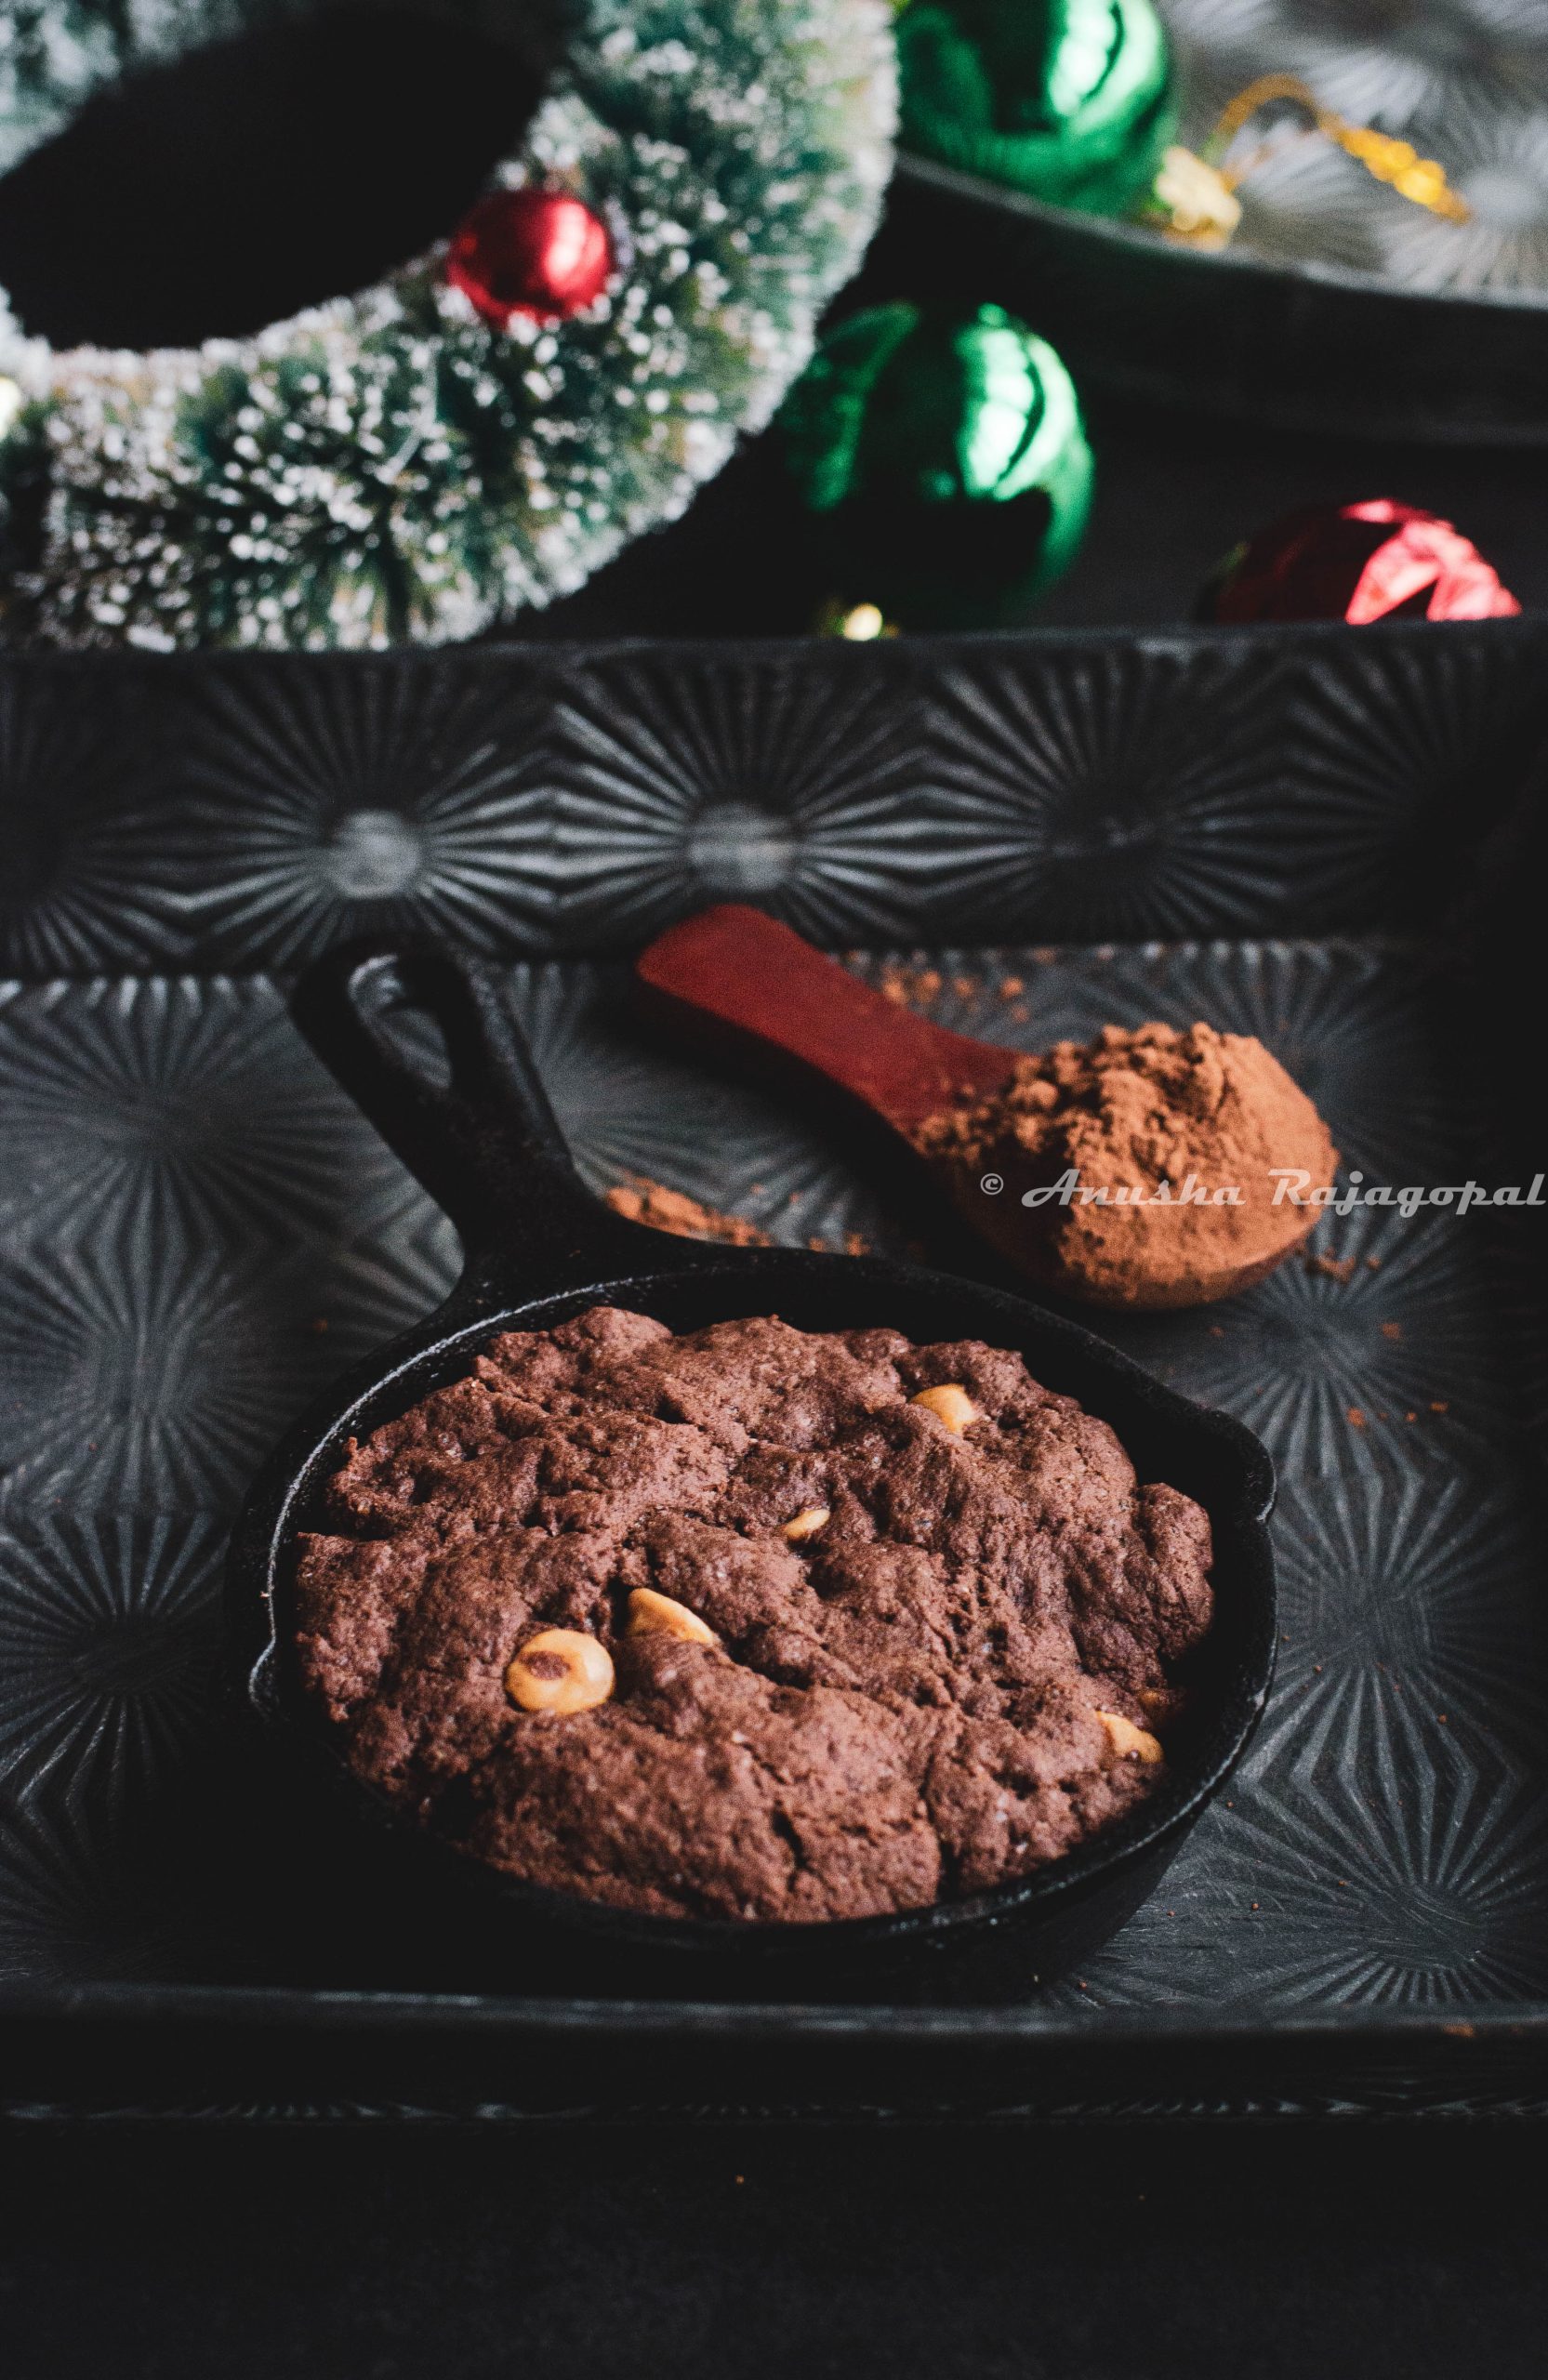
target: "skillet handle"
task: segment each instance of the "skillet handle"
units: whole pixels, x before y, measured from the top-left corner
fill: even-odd
[[[354,945],[330,954],[302,974],[291,996],[291,1013],[306,1039],[457,1228],[467,1254],[464,1287],[517,1283],[523,1293],[583,1285],[594,1276],[662,1265],[662,1235],[616,1215],[588,1189],[574,1165],[501,977],[494,968],[426,945]],[[385,1024],[384,1010],[393,996],[405,996],[439,1027],[450,1063],[450,1081],[439,1081],[420,1067]],[[689,1264],[709,1251],[680,1240],[674,1249]]]

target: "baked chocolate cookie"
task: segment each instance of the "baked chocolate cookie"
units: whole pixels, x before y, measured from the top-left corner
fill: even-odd
[[[352,1448],[330,1486],[332,1530],[303,1539],[298,1586],[301,1671],[359,1775],[477,1858],[540,1885],[658,1915],[799,1921],[868,1916],[981,1891],[1062,1855],[1150,1791],[1165,1768],[1161,1738],[1180,1701],[1175,1673],[1211,1620],[1210,1523],[1199,1506],[1164,1484],[1142,1485],[1111,1428],[1030,1378],[1019,1355],[972,1341],[920,1347],[886,1329],[814,1334],[760,1316],[679,1336],[642,1315],[597,1307],[551,1330],[497,1337],[470,1372]]]

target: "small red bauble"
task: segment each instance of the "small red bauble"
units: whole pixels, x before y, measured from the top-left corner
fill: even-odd
[[[1230,557],[1201,599],[1202,615],[1221,623],[1339,619],[1356,626],[1385,618],[1470,619],[1517,614],[1521,607],[1471,542],[1437,516],[1384,498],[1334,507],[1309,507],[1286,516],[1264,530]]]
[[[463,291],[484,319],[503,329],[517,313],[536,319],[566,319],[591,305],[605,287],[613,268],[613,246],[603,222],[578,199],[566,193],[526,187],[496,191],[479,202],[452,236],[445,269],[448,281]]]

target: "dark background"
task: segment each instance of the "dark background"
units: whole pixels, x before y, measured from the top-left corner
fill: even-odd
[[[1094,501],[1085,545],[1070,572],[1027,616],[1034,625],[1171,625],[1191,616],[1200,588],[1220,558],[1248,534],[1298,505],[1387,496],[1441,514],[1474,540],[1526,609],[1548,609],[1548,449],[1512,451],[1377,443],[1346,434],[1316,436],[1176,412],[1086,389],[1083,406],[1096,466]],[[749,446],[680,522],[637,543],[575,596],[523,624],[528,634],[575,638],[648,631],[662,635],[785,634],[808,628],[829,587],[793,511],[775,430]]]
[[[1400,2124],[1037,2127],[1015,2131],[367,2126],[236,2132],[115,2125],[51,2133],[15,2125],[4,2146],[7,2188],[0,2243],[0,2334],[17,2379],[250,2380],[284,2373],[352,2380],[562,2380],[801,2373],[808,2380],[902,2380],[940,2373],[992,2380],[1400,2380],[1443,2373],[1525,2380],[1544,2369],[1541,2133],[1439,2120],[1416,2132]]]
[[[1548,2283],[1540,2127],[1434,2119],[945,2128],[355,2122],[11,2122],[0,2131],[0,2337],[16,2380],[207,2380],[248,2375],[553,2375],[972,2374],[974,2380],[1303,2380],[1543,2372]],[[231,67],[126,131],[118,117],[0,192],[0,270],[37,327],[73,337],[185,337],[268,318],[391,260],[353,248],[359,218],[310,236],[343,173],[372,192],[373,240],[416,246],[472,195],[510,126],[468,56],[443,49],[434,64],[389,24],[364,90],[359,49],[316,56],[311,116],[276,153],[261,110],[244,152],[227,118]],[[1548,606],[1548,454],[1371,445],[1356,430],[1314,438],[1144,406],[1085,390],[1098,494],[1084,554],[1036,616],[1052,624],[1170,623],[1185,616],[1215,560],[1249,530],[1294,504],[1387,494],[1443,513],[1474,537],[1527,606]],[[794,518],[773,440],[753,444],[680,524],[642,543],[528,630],[542,635],[783,633],[807,627],[827,587]],[[184,142],[182,174],[136,168],[194,122],[220,128],[219,153]],[[895,256],[868,295],[908,294]],[[268,65],[293,96],[293,60],[277,49]],[[427,120],[456,126],[459,139],[425,146]],[[307,155],[326,159],[323,181],[297,182]]]

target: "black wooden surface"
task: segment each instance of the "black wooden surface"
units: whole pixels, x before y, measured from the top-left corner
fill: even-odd
[[[1534,2380],[1542,2369],[1543,2197],[1532,2138],[1489,2126],[1432,2132],[1330,2126],[1266,2134],[1224,2127],[771,2133],[731,2125],[708,2130],[486,2128],[170,2134],[134,2127],[13,2134],[1,2143],[0,2320],[13,2380],[633,2380],[649,2372],[695,2380],[797,2373],[829,2380],[1427,2380],[1488,2373],[1493,2380]]]

